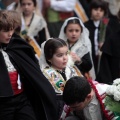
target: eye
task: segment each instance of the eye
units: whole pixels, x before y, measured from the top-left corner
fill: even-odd
[[[76,30],[76,32],[79,32],[81,30]]]
[[[28,3],[29,7],[31,4],[32,3]]]
[[[72,32],[74,30],[70,29],[69,32]]]
[[[57,54],[57,57],[59,57],[63,56],[63,54]]]

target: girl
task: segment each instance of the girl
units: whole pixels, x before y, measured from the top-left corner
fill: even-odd
[[[72,17],[68,19],[64,22],[64,23],[61,29],[59,37],[60,38],[66,41],[68,45],[70,52],[71,50],[70,55],[71,55],[74,62],[80,70],[84,75],[91,70],[92,66],[91,55],[90,57],[91,51],[91,45],[90,41],[88,37],[88,33],[87,29],[86,29],[81,21],[81,20],[76,17]],[[94,73],[92,76],[94,80]]]
[[[20,0],[20,4],[22,12],[21,19],[22,22],[21,33],[24,38],[25,40],[26,38],[27,43],[28,41],[30,45],[31,44],[36,51],[38,55],[39,58],[40,56],[40,50],[39,46],[40,47],[42,42],[46,40],[49,35],[47,37],[47,31],[46,33],[47,28],[46,27],[46,23],[42,16],[41,15],[37,15],[36,12],[34,12],[37,5],[37,1],[35,0]],[[32,39],[32,43],[31,41]]]
[[[72,77],[75,76],[82,76],[82,75],[78,69],[74,66],[71,66],[67,64],[68,62],[68,48],[66,42],[64,40],[57,38],[50,38],[47,42],[42,45],[46,44],[44,45],[46,46],[42,46],[43,50],[42,53],[44,50],[44,55],[42,55],[40,61],[43,73],[48,79],[52,85],[56,93],[58,100],[59,109],[61,108],[61,110],[59,110],[59,115],[59,117],[62,111],[63,107],[64,104],[62,100],[62,96],[61,96],[63,92],[64,86],[67,80]]]

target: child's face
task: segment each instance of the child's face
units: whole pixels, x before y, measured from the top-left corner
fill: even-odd
[[[69,105],[71,110],[74,111],[80,111],[84,109],[88,104],[89,103],[85,100],[84,102],[76,103],[72,105]]]
[[[95,8],[97,9],[92,9],[91,14],[91,19],[95,21],[101,20],[104,16],[104,10],[100,8]]]
[[[58,48],[54,55],[53,56],[49,61],[51,63],[52,67],[58,70],[61,70],[65,68],[68,61],[68,47],[67,46],[63,46],[63,47]]]
[[[0,43],[3,43],[8,44],[9,43],[12,36],[14,32],[14,30],[4,31],[6,30],[1,30],[0,33]]]
[[[32,0],[22,0],[21,7],[22,10],[25,16],[29,16],[29,15],[33,14],[33,12],[35,8],[34,4]]]
[[[67,38],[69,41],[69,42],[74,44],[79,38],[81,34],[81,28],[79,24],[72,23],[68,24],[68,25],[66,29],[66,34]]]

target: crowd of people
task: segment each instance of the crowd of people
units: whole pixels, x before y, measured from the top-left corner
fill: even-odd
[[[1,0],[0,3],[0,72],[0,112],[0,120],[77,120],[111,120],[113,119],[118,120],[112,112],[112,116],[107,110],[104,102],[106,94],[106,89],[112,84],[115,79],[120,78],[120,5],[120,0],[68,0],[29,0],[9,0],[11,1]]]

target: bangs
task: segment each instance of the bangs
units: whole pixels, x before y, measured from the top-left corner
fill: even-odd
[[[17,21],[12,17],[10,16],[12,15],[7,15],[6,13],[4,14],[3,12],[0,16],[0,30],[4,30],[7,31],[11,30],[16,29],[17,25]],[[7,13],[9,14],[9,12]]]

